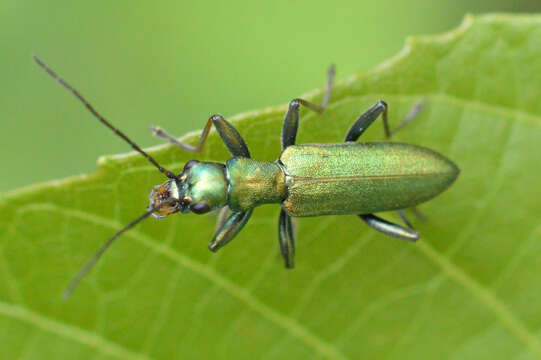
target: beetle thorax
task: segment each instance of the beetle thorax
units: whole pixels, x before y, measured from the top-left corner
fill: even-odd
[[[187,203],[189,211],[199,214],[207,212],[211,210],[225,206],[227,202],[227,182],[225,174],[225,165],[220,163],[200,162],[192,160],[186,164],[183,173],[179,176],[178,185],[181,196],[181,201]]]

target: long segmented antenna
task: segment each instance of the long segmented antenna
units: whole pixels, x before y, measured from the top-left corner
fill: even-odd
[[[110,123],[101,115],[97,112],[89,102],[76,90],[61,78],[51,69],[46,65],[37,57],[33,55],[33,57],[37,64],[41,67],[53,78],[64,87],[70,91],[79,101],[83,103],[88,110],[102,123],[110,129],[117,135],[129,144],[130,144],[133,149],[141,154],[164,174],[171,179],[175,179],[176,175],[161,166],[148,154],[144,151],[124,134]]]
[[[169,204],[167,202],[155,207],[149,207],[146,212],[136,219],[131,222],[123,228],[117,232],[104,243],[102,245],[95,253],[80,270],[77,274],[71,281],[64,291],[62,295],[62,300],[67,300],[73,292],[76,287],[80,282],[89,272],[105,252],[113,243],[113,242],[125,232],[133,227],[156,211],[163,206]]]

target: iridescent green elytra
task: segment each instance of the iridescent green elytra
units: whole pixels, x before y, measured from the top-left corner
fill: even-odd
[[[216,251],[233,239],[250,218],[254,207],[268,203],[281,204],[278,231],[279,243],[286,268],[293,268],[295,249],[291,217],[356,214],[371,227],[388,235],[408,240],[417,240],[419,236],[401,210],[413,207],[434,197],[450,186],[459,174],[457,166],[445,157],[431,150],[419,146],[388,142],[359,143],[355,142],[369,126],[382,114],[386,138],[391,136],[387,120],[387,105],[381,100],[361,115],[348,130],[343,143],[295,145],[298,126],[300,105],[319,113],[324,111],[329,100],[334,68],[329,69],[326,94],[320,106],[301,99],[292,100],[285,116],[281,136],[282,152],[275,162],[260,162],[252,159],[247,146],[238,131],[220,115],[210,117],[203,131],[197,146],[181,143],[158,128],[152,129],[155,135],[164,138],[185,150],[197,152],[201,149],[213,124],[233,157],[224,164],[191,160],[186,164],[181,174],[176,175],[160,166],[156,161],[95,111],[87,101],[39,60],[35,58],[39,65],[68,89],[105,125],[126,141],[170,179],[152,189],[149,206],[144,214],[111,237],[96,253],[71,282],[64,295],[68,297],[77,284],[118,236],[150,215],[160,218],[177,212],[203,214],[215,209],[221,209],[216,233],[209,245],[210,250]],[[405,222],[406,228],[387,221],[372,214],[395,209]],[[422,107],[419,103],[397,129],[409,122]]]
[[[381,142],[377,143],[349,143],[290,146],[281,155],[280,160],[284,165],[288,194],[282,205],[290,216],[304,216],[360,214],[402,209],[412,207],[430,199],[446,189],[455,179],[458,172],[454,164],[439,154],[425,148],[405,144]]]

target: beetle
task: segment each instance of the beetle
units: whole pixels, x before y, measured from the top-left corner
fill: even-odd
[[[214,253],[233,239],[249,220],[255,207],[268,203],[281,204],[278,226],[278,237],[285,268],[294,268],[295,244],[291,217],[355,214],[375,230],[397,238],[416,241],[420,236],[402,212],[434,197],[449,187],[459,175],[459,169],[452,161],[432,150],[419,146],[386,141],[359,143],[358,139],[381,114],[386,139],[412,119],[423,105],[419,103],[394,131],[390,130],[387,118],[388,105],[381,100],[360,115],[347,132],[343,143],[296,145],[300,107],[322,114],[329,102],[335,66],[329,68],[325,94],[321,104],[315,104],[300,98],[291,100],[284,118],[281,136],[281,153],[275,162],[262,162],[253,159],[244,140],[235,127],[218,114],[209,117],[196,146],[182,143],[159,128],[152,128],[154,134],[187,151],[200,152],[213,125],[233,157],[222,163],[192,160],[186,163],[182,172],[176,174],[162,167],[154,159],[103,117],[73,88],[36,57],[33,57],[39,66],[66,88],[101,122],[129,144],[169,179],[165,182],[154,187],[150,194],[150,204],[142,215],[120,230],[105,242],[74,278],[64,292],[64,298],[68,297],[79,282],[114,241],[123,233],[151,215],[159,219],[175,213],[204,214],[216,209],[222,209],[215,234],[208,247]],[[406,226],[394,224],[372,213],[396,210]]]

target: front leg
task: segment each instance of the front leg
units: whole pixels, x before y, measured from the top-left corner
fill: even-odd
[[[160,137],[167,140],[171,143],[185,150],[198,153],[202,148],[208,136],[211,127],[214,125],[220,136],[232,155],[235,157],[245,157],[250,158],[250,154],[247,145],[240,134],[235,127],[225,120],[222,115],[216,114],[209,118],[203,130],[198,143],[196,146],[180,142],[176,139],[168,134],[162,129],[158,127],[151,127],[151,130],[155,136]]]
[[[209,244],[209,249],[214,252],[215,252],[228,243],[236,236],[248,221],[253,211],[252,209],[245,212],[236,212],[231,215],[214,235],[213,240]]]

